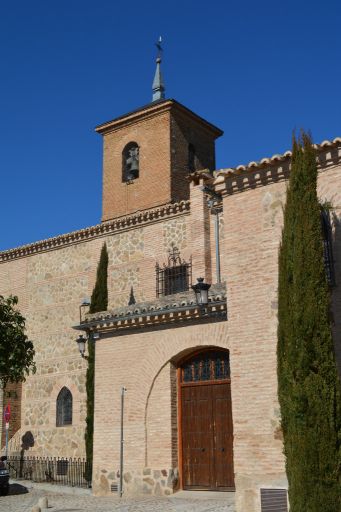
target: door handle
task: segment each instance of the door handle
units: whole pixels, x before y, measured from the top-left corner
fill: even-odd
[[[201,451],[204,452],[205,452],[205,448],[201,448]]]
[[[223,446],[221,449],[221,452],[224,452],[225,450],[225,448]]]

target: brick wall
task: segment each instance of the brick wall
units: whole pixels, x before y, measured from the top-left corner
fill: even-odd
[[[170,112],[164,112],[140,122],[121,127],[104,135],[103,164],[103,212],[102,217],[103,221],[116,217],[170,202],[171,198],[170,181]],[[139,145],[139,177],[130,184],[122,182],[122,152],[125,146],[133,141]]]
[[[3,398],[2,402],[3,408],[1,406],[2,426],[1,448],[5,447],[5,423],[2,412],[4,408],[8,405],[10,405],[11,415],[8,434],[10,439],[20,430],[21,424],[21,411],[22,389],[22,383],[11,383],[9,382],[3,392]]]
[[[228,318],[231,355],[232,396],[234,427],[234,455],[237,493],[237,510],[243,512],[260,512],[259,487],[286,487],[280,423],[280,415],[277,397],[277,362],[276,358],[277,338],[277,302],[278,252],[283,221],[283,211],[287,183],[284,179],[288,172],[289,163],[285,162],[273,167],[262,169],[256,173],[243,173],[226,179],[224,186],[217,185],[224,196],[224,233],[222,243],[222,273],[226,276],[228,299]],[[334,225],[334,242],[337,285],[333,290],[334,336],[336,351],[340,361],[340,327],[341,311],[340,288],[340,257],[341,239],[339,227],[341,218],[341,166],[326,152],[319,155],[321,167],[318,180],[318,195],[322,201],[328,201],[333,205],[332,214]]]
[[[215,138],[221,134],[219,130],[172,100],[167,100],[158,105],[151,104],[137,113],[130,114],[108,123],[105,127],[96,129],[104,136],[103,165],[103,221],[117,217],[171,202],[176,202],[189,198],[189,185],[186,177],[189,171],[188,166],[188,150],[189,144],[193,144],[196,152],[195,165],[196,169],[208,168],[213,170],[215,165]],[[122,182],[122,152],[129,142],[136,142],[139,147],[139,177],[128,183]]]
[[[195,170],[208,169],[213,170],[215,167],[215,138],[212,133],[208,131],[199,123],[194,120],[190,121],[185,117],[179,113],[175,112],[172,117],[171,122],[171,187],[173,200],[177,201],[189,198],[189,186],[186,177],[189,172],[188,163],[189,145],[192,144],[195,150],[195,157],[194,162],[195,166]]]
[[[229,348],[228,322],[219,322],[166,329],[144,330],[134,334],[101,338],[96,346],[95,407],[94,466],[94,493],[99,494],[106,494],[115,480],[119,466],[120,430],[120,390],[123,385],[126,389],[124,423],[124,459],[125,491],[130,492],[153,492],[152,483],[143,479],[153,477],[154,472],[158,473],[167,472],[167,478],[171,470],[178,472],[177,447],[178,445],[176,407],[177,392],[175,380],[174,367],[184,354],[199,347],[214,346]],[[177,482],[173,482],[160,489],[168,492]]]

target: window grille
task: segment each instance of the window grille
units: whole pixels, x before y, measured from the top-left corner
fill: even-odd
[[[72,424],[72,395],[69,389],[65,387],[63,387],[58,395],[57,399],[56,410],[56,426],[63,426]]]
[[[230,374],[229,353],[226,351],[211,350],[197,354],[189,360],[184,363],[181,369],[181,381],[184,383],[204,381],[226,380],[230,378]]]
[[[180,257],[180,253],[176,246],[169,250],[168,262],[161,267],[157,262],[156,267],[156,292],[157,296],[164,296],[187,291],[192,283],[192,265],[191,258],[188,263],[183,261]]]
[[[288,512],[288,508],[287,491],[286,489],[267,489],[264,488],[260,489],[261,497],[261,512]]]
[[[321,213],[322,236],[323,246],[323,255],[327,281],[330,286],[334,286],[335,282],[334,262],[333,257],[332,236],[332,232],[329,209],[322,208]]]

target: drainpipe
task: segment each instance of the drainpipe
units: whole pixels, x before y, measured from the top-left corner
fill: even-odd
[[[219,211],[217,208],[215,209],[212,208],[212,213],[215,214],[215,241],[216,261],[216,274],[217,284],[221,283],[221,279],[220,260],[220,248],[219,227]]]
[[[123,437],[124,433],[124,398],[126,390],[126,388],[122,386],[121,391],[121,415],[120,436],[120,466],[119,487],[119,496],[122,497],[123,493],[123,461],[124,439]]]
[[[215,242],[216,264],[216,279],[218,284],[221,283],[220,253],[219,225],[219,213],[221,210],[221,202],[222,198],[220,194],[214,191],[211,187],[207,186],[202,186],[201,189],[207,197],[207,203],[211,213],[215,215]]]

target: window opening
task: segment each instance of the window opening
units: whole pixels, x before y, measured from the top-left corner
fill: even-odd
[[[229,352],[223,351],[212,350],[210,351],[200,353],[194,356],[183,364],[181,370],[181,382],[185,383],[194,382],[225,380],[230,378]]]
[[[178,248],[174,246],[170,251],[169,249],[168,262],[161,267],[157,262],[156,267],[156,293],[158,297],[161,296],[174,294],[189,290],[189,288],[192,283],[192,265],[191,258],[189,262],[182,261]]]
[[[58,395],[57,399],[56,410],[56,426],[63,426],[72,424],[72,395],[69,389],[65,387],[63,387]]]
[[[126,145],[122,153],[122,182],[129,182],[139,177],[139,147],[136,142],[131,142]]]

